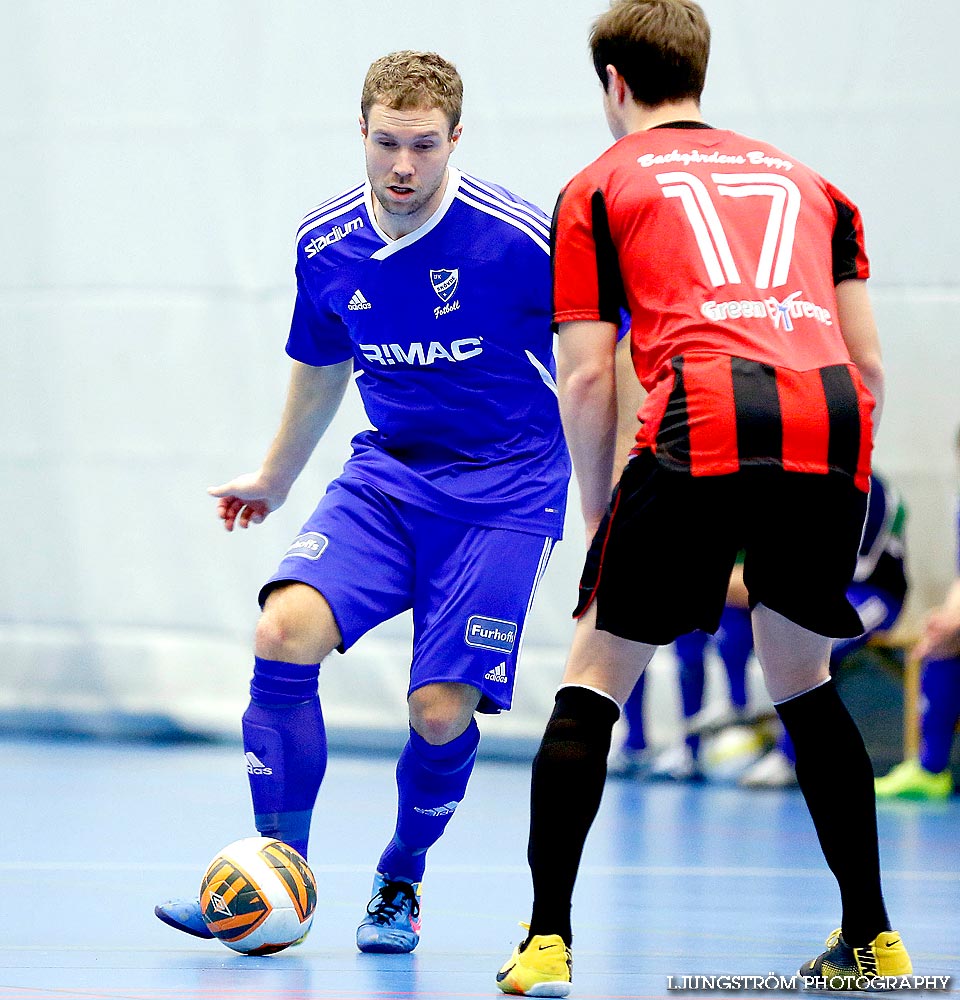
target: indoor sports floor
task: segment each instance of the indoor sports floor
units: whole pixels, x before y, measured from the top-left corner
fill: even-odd
[[[414,955],[360,955],[353,936],[367,901],[374,864],[393,827],[394,767],[389,759],[332,756],[312,829],[311,861],[319,883],[319,904],[311,935],[296,949],[264,959],[238,956],[219,943],[182,936],[154,919],[153,905],[165,897],[194,893],[205,864],[229,841],[251,834],[245,776],[239,748],[9,740],[0,743],[5,824],[0,913],[0,1000],[98,1000],[333,1000],[495,997],[494,974],[522,933],[516,923],[529,915],[530,887],[525,861],[528,766],[487,761],[479,763],[466,799],[432,855],[424,884],[422,941]],[[791,976],[802,961],[813,956],[838,921],[838,899],[798,792],[751,792],[723,785],[680,786],[611,781],[586,851],[575,900],[574,990],[580,1000],[677,996],[683,975]],[[950,995],[960,992],[960,797],[944,805],[882,804],[880,826],[888,906],[895,924],[904,934],[918,974],[953,976]],[[762,989],[736,992],[737,997],[764,996]],[[837,796],[843,797],[842,774],[837,773]]]

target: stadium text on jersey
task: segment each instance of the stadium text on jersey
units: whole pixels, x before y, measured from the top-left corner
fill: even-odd
[[[364,227],[363,218],[358,216],[346,223],[343,227],[336,225],[327,233],[316,237],[303,247],[307,257],[312,257],[328,246],[341,240],[352,232]]]

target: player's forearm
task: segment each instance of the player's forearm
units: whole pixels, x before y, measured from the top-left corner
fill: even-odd
[[[264,478],[283,492],[289,489],[306,464],[337,411],[349,381],[353,362],[348,361],[337,365],[315,368],[294,361],[292,373],[280,425],[261,467]]]
[[[603,321],[573,321],[560,324],[557,364],[560,411],[567,443],[581,496],[581,505],[588,534],[595,530],[608,505],[612,478],[617,421],[615,358],[617,326]]]
[[[581,497],[581,507],[588,531],[595,529],[607,508],[609,501],[615,449],[617,408],[613,369],[611,365],[587,369],[582,368],[563,374],[559,383],[561,413],[567,442]]]
[[[876,404],[872,417],[875,437],[880,422],[884,399],[884,372],[878,333],[865,280],[849,279],[839,283],[836,288],[838,319],[842,335],[852,361],[856,364],[865,385],[873,396]]]
[[[875,400],[875,405],[872,415],[873,435],[876,439],[877,430],[879,426],[883,408],[885,389],[885,382],[882,364],[878,363],[871,365],[859,364],[858,368],[865,385]]]

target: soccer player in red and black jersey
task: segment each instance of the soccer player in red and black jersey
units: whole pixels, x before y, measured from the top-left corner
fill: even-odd
[[[865,282],[869,272],[859,212],[849,199],[808,167],[766,143],[706,124],[699,111],[711,36],[702,10],[693,0],[616,0],[592,27],[591,48],[614,145],[573,179],[558,199],[553,231],[554,319],[560,334],[559,375],[561,410],[591,544],[581,585],[577,628],[555,708],[534,763],[529,854],[535,898],[528,936],[496,977],[503,992],[563,997],[570,990],[571,896],[585,838],[600,803],[611,731],[623,704],[656,648],[693,629],[716,631],[736,553],[742,547],[757,652],[772,700],[797,749],[797,777],[842,899],[842,924],[821,956],[803,965],[802,974],[827,977],[834,988],[852,988],[865,977],[904,975],[913,971],[899,934],[890,929],[881,889],[872,768],[861,737],[829,677],[832,638],[859,635],[864,628],[847,598],[865,514],[871,449],[883,396],[882,358]],[[610,498],[615,423],[614,348],[621,307],[632,317],[632,358],[646,394],[632,458]]]

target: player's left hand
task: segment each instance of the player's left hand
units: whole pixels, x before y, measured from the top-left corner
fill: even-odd
[[[243,475],[225,484],[208,488],[208,494],[218,498],[217,515],[223,522],[226,531],[233,531],[235,526],[244,529],[248,528],[251,524],[260,524],[273,511],[282,505],[287,496],[287,490],[271,484],[261,469],[260,471]]]

